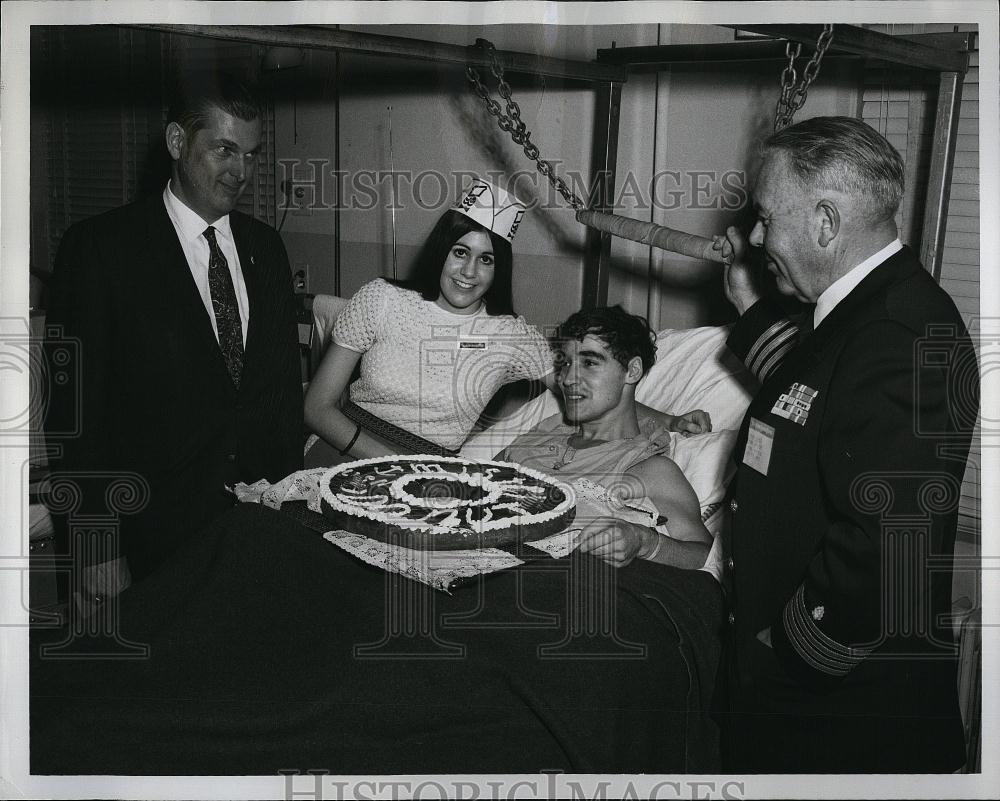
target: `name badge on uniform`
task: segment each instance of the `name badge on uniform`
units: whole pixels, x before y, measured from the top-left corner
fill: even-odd
[[[743,457],[743,463],[765,476],[767,475],[772,451],[775,429],[771,426],[751,417],[746,445]]]
[[[488,348],[488,340],[482,339],[473,339],[463,338],[458,341],[457,346],[459,350],[484,350]]]

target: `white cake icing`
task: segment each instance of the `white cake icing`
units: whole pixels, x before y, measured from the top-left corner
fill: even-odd
[[[539,526],[569,514],[575,509],[576,501],[572,487],[545,474],[513,463],[481,460],[474,462],[458,457],[408,455],[359,460],[331,468],[320,480],[321,500],[327,509],[362,520],[373,521],[424,534],[469,536],[508,529]],[[471,497],[453,497],[448,485],[469,487]],[[406,488],[430,481],[429,494],[415,495]]]
[[[393,482],[390,486],[390,490],[394,496],[399,498],[400,502],[411,506],[428,507],[434,509],[451,508],[459,506],[484,505],[495,502],[502,495],[502,487],[494,482],[485,479],[479,474],[471,476],[467,473],[460,474],[444,472],[433,476],[442,480],[451,480],[471,486],[477,486],[485,488],[488,494],[479,499],[471,500],[461,500],[452,498],[437,500],[416,497],[409,493],[405,492],[404,487],[422,476],[417,474],[405,474]]]

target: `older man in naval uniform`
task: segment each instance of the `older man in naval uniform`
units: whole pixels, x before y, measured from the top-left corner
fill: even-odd
[[[956,651],[949,625],[952,556],[961,483],[978,406],[978,373],[973,348],[955,305],[899,239],[894,218],[903,190],[903,163],[895,149],[868,125],[850,118],[828,117],[807,120],[773,134],[765,143],[754,194],[757,216],[748,244],[761,249],[780,292],[807,305],[797,327],[757,290],[747,259],[747,240],[733,227],[715,243],[727,260],[725,291],[740,313],[728,345],[763,382],[744,419],[734,456],[739,468],[731,498],[732,524],[725,538],[731,608],[724,766],[734,772],[951,772],[964,764],[963,737],[956,690]]]

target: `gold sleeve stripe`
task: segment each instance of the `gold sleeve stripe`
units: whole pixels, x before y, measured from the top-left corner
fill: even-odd
[[[798,329],[790,321],[783,319],[771,325],[757,340],[751,348],[746,358],[745,362],[749,370],[762,381],[761,366],[773,355],[774,351],[787,342],[794,341]]]
[[[842,677],[859,664],[870,653],[871,649],[852,648],[837,642],[820,630],[806,608],[805,601],[804,588],[801,584],[795,594],[785,607],[783,614],[783,624],[790,643],[800,658],[815,669],[832,676]]]
[[[757,375],[758,380],[762,382],[780,365],[786,355],[794,346],[796,342],[795,331],[793,335],[779,347],[777,347],[771,351],[769,356],[760,368],[760,372]]]

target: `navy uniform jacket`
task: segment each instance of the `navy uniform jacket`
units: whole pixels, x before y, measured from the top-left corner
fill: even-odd
[[[949,624],[951,565],[961,482],[978,407],[978,370],[972,345],[953,303],[906,247],[872,271],[814,330],[800,338],[795,327],[765,300],[748,310],[734,327],[728,345],[763,382],[744,419],[734,454],[738,470],[730,505],[734,513],[724,541],[732,606],[728,744],[730,770],[762,772],[926,772],[954,770],[964,764],[963,739],[957,700],[954,646]],[[756,637],[769,627],[773,649]]]
[[[47,423],[49,443],[63,449],[54,466],[79,484],[81,496],[72,514],[118,515],[122,548],[134,576],[144,576],[233,501],[223,488],[238,481],[276,480],[302,466],[302,389],[288,256],[275,230],[236,211],[229,216],[249,299],[249,319],[241,381],[238,391],[230,379],[207,313],[160,194],[73,225],[64,235],[57,256],[46,324],[78,342],[78,360],[66,384],[53,383]],[[112,492],[115,476],[133,475]]]

